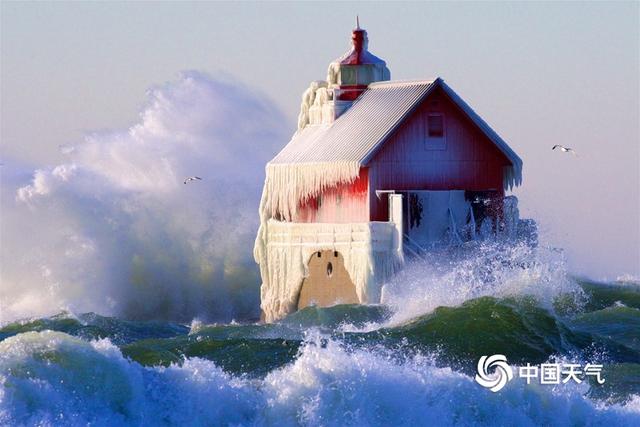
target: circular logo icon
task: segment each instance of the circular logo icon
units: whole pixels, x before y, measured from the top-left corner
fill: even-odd
[[[490,356],[481,356],[477,365],[477,374],[475,377],[476,382],[485,388],[489,388],[492,392],[496,392],[502,389],[507,383],[513,379],[513,372],[507,361],[506,356],[498,354]],[[496,370],[491,375],[488,371],[492,368]]]

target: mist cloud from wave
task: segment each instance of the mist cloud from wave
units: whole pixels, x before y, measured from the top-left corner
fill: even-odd
[[[0,292],[0,321],[55,313],[61,309],[91,311],[141,319],[189,319],[226,320],[257,317],[259,313],[259,274],[251,253],[257,222],[257,211],[265,164],[288,137],[282,113],[267,99],[250,88],[195,72],[184,72],[174,81],[150,89],[138,122],[125,130],[105,131],[89,134],[78,144],[64,147],[69,161],[56,166],[40,168],[28,174],[16,163],[3,167],[0,263],[2,267],[2,288]],[[184,185],[184,177],[198,175],[202,180]]]

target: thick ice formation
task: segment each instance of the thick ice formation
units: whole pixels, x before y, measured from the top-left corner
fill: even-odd
[[[341,162],[304,163],[292,164],[279,164],[269,163],[266,167],[266,176],[260,209],[263,221],[270,218],[276,218],[290,221],[294,218],[300,203],[317,196],[325,189],[342,184],[351,183],[358,178],[360,170],[360,163],[351,161]]]
[[[390,223],[390,236],[384,249],[374,249],[377,230],[374,223],[352,224],[293,224],[299,206],[329,188],[354,182],[375,151],[401,119],[436,85],[440,85],[483,131],[505,154],[513,165],[505,168],[505,190],[520,183],[522,162],[489,126],[441,80],[387,84],[373,83],[390,80],[390,72],[384,61],[369,52],[367,34],[358,24],[352,33],[352,46],[346,53],[329,65],[327,80],[313,81],[302,97],[297,131],[290,142],[266,167],[266,177],[260,207],[260,226],[254,248],[254,259],[259,263],[263,282],[261,290],[263,313],[267,321],[276,320],[295,309],[307,262],[314,251],[329,249],[338,250],[344,255],[346,267],[356,287],[360,302],[370,302],[377,291],[369,288],[371,279],[382,280],[402,262],[402,254],[393,248],[396,231]],[[461,233],[475,235],[475,224],[470,204],[465,201],[463,190],[453,196],[446,194],[446,200],[436,201],[434,196],[424,223],[430,231],[429,242],[439,240],[450,227],[458,241],[462,241]],[[315,240],[305,240],[305,236],[315,234]],[[365,236],[354,240],[353,235],[358,233]],[[372,116],[371,111],[383,113]],[[415,138],[424,138],[420,132]],[[351,236],[345,239],[337,235]],[[336,121],[348,109],[347,113]]]
[[[379,58],[368,51],[368,41],[367,32],[358,26],[353,30],[351,44],[347,52],[329,64],[326,81],[322,80],[312,81],[308,89],[303,93],[298,122],[298,132],[309,125],[330,123],[348,108],[357,95],[342,97],[341,92],[354,91],[358,93],[371,83],[390,80],[390,72],[385,61]]]
[[[322,123],[322,107],[332,97],[327,89],[328,84],[326,81],[318,80],[311,82],[309,88],[303,93],[298,121],[298,130],[302,129],[307,125],[311,123]]]
[[[291,223],[270,219],[261,225],[254,252],[255,257],[260,266],[263,283],[261,289],[261,306],[265,321],[270,322],[281,318],[297,309],[297,302],[303,279],[308,275],[307,265],[310,258],[315,252],[323,250],[338,250],[344,258],[344,264],[355,287],[359,302],[366,303],[379,302],[382,283],[396,272],[402,264],[402,254],[394,250],[394,224],[380,222],[345,224],[313,223]]]
[[[470,202],[465,199],[465,192],[461,190],[454,191],[416,191],[409,194],[409,206],[407,230],[408,236],[420,245],[427,246],[444,240],[448,232],[452,233],[450,238],[460,242],[466,239],[466,234],[476,229]]]
[[[373,234],[381,233],[386,236],[385,224],[316,224],[283,222],[278,220],[290,221],[294,218],[300,203],[318,195],[325,189],[339,184],[352,182],[359,176],[360,166],[358,162],[336,162],[332,163],[267,164],[265,182],[260,207],[260,226],[254,248],[254,257],[260,268],[263,282],[261,288],[261,307],[267,322],[276,320],[295,310],[302,281],[307,274],[306,265],[312,253],[323,249],[338,250],[344,256],[345,266],[356,287],[358,296],[361,302],[371,301],[367,287],[375,270],[377,278],[390,277],[386,272],[392,271],[399,260],[393,258],[389,260],[392,239],[390,235],[393,229],[389,227],[388,247],[380,246],[374,251],[371,243]]]
[[[393,243],[393,226],[383,223],[333,224],[299,223],[283,222],[293,220],[301,202],[317,196],[325,189],[344,183],[351,183],[359,176],[360,166],[358,162],[334,162],[330,163],[267,164],[265,182],[260,207],[260,226],[254,248],[254,257],[260,268],[263,282],[261,288],[261,306],[265,321],[270,322],[281,318],[295,310],[303,278],[307,276],[307,263],[313,252],[326,249],[340,251],[344,258],[345,266],[355,286],[360,303],[379,300],[379,281],[390,276],[401,262],[397,254],[390,253]]]

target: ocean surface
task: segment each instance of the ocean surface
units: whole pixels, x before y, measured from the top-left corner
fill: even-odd
[[[273,324],[242,321],[214,325],[194,319],[190,324],[167,321],[136,321],[90,313],[61,313],[48,317],[16,321],[0,327],[0,425],[185,426],[234,425],[296,426],[397,425],[581,425],[640,426],[640,283],[632,279],[601,283],[567,274],[555,263],[513,255],[460,260],[435,268],[413,263],[385,289],[385,305],[342,305],[329,308],[307,308]],[[495,394],[474,381],[479,356],[503,353],[514,368],[528,364],[602,364],[603,385],[592,377],[550,385],[515,377]]]

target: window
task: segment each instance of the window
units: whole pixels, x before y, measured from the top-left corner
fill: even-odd
[[[442,114],[428,114],[428,134],[429,138],[440,138],[444,137],[444,120]]]
[[[425,149],[428,150],[446,150],[445,116],[441,113],[427,113],[425,128],[426,126]]]
[[[340,85],[357,85],[357,66],[341,65],[340,68]]]

